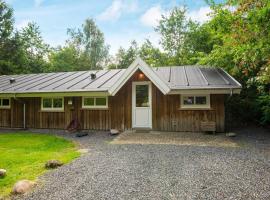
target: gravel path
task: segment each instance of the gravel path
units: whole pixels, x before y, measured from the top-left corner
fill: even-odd
[[[238,148],[203,147],[171,145],[140,145],[136,144],[118,145],[108,143],[114,138],[106,133],[95,133],[83,138],[73,138],[70,136],[64,136],[75,140],[81,144],[83,148],[89,148],[89,152],[71,163],[48,173],[41,178],[39,186],[31,193],[23,197],[15,197],[19,199],[54,200],[62,199],[67,200],[72,199],[76,200],[99,199],[126,199],[128,200],[135,199],[241,199],[245,200],[252,199],[270,199],[270,134],[265,130],[261,131],[262,133],[255,136],[247,129],[239,132],[239,136],[235,140],[239,142],[243,142],[247,143],[246,147]]]

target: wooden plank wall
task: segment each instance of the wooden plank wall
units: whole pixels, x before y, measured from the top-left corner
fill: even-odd
[[[0,127],[23,127],[23,106],[22,102],[26,102],[26,124],[27,128],[42,128],[65,129],[72,119],[78,119],[83,129],[107,130],[111,128],[114,128],[123,130],[132,128],[132,81],[148,81],[146,76],[139,78],[137,71],[115,96],[109,98],[109,108],[98,110],[82,109],[82,97],[65,97],[65,112],[41,112],[41,98],[23,98],[19,100],[12,99],[11,109],[0,109]],[[211,95],[211,110],[179,110],[180,104],[180,95],[164,95],[152,84],[152,109],[153,129],[163,131],[200,131],[200,121],[216,121],[217,127],[217,131],[221,132],[224,131],[224,95]],[[73,100],[73,105],[68,105],[68,100]]]
[[[180,110],[180,95],[163,95],[154,85],[153,87],[153,130],[172,131],[191,131],[196,132],[200,131],[200,121],[216,121],[217,127],[217,132],[224,132],[224,95],[211,95],[211,110]]]

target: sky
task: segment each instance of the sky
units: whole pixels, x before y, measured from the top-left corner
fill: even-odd
[[[93,18],[98,26],[104,34],[106,43],[110,45],[110,54],[116,53],[120,46],[127,48],[132,40],[136,40],[141,45],[145,39],[149,39],[154,45],[158,46],[160,37],[154,30],[162,14],[167,14],[174,6],[187,6],[188,10],[187,16],[192,19],[201,23],[210,19],[208,15],[210,9],[204,0],[129,0],[49,0],[5,0],[14,10],[15,22],[15,26],[18,30],[26,26],[30,22],[36,22],[40,27],[44,40],[52,46],[64,45],[67,38],[67,28],[79,28],[87,18]]]

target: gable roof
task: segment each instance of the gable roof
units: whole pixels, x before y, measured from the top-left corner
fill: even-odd
[[[158,87],[163,94],[167,94],[170,90],[170,88],[166,82],[157,75],[153,69],[153,68],[148,66],[142,59],[138,58],[127,68],[127,69],[124,73],[113,86],[109,89],[109,93],[114,96],[129,79],[137,70],[141,70],[150,80],[153,83]]]
[[[52,93],[67,93],[82,92],[86,93],[93,92],[102,92],[108,95],[115,95],[121,88],[138,69],[142,71],[159,89],[164,94],[169,94],[176,91],[191,90],[221,90],[225,93],[230,93],[230,89],[237,89],[240,93],[241,85],[236,80],[223,70],[219,68],[204,67],[196,66],[159,67],[155,68],[149,67],[144,61],[138,58],[126,69],[101,70],[95,71],[83,71],[69,72],[47,73],[34,74],[14,75],[6,75],[0,76],[0,94]],[[15,78],[15,83],[10,84],[10,79]],[[91,74],[95,74],[96,78],[91,80]]]

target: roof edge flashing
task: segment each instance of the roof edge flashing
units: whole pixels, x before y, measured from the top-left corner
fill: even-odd
[[[163,94],[166,94],[170,92],[170,87],[155,73],[153,69],[146,64],[142,59],[138,57],[127,69],[122,76],[108,91],[113,97],[131,77],[138,69],[142,71],[150,80],[152,82],[160,89]]]

